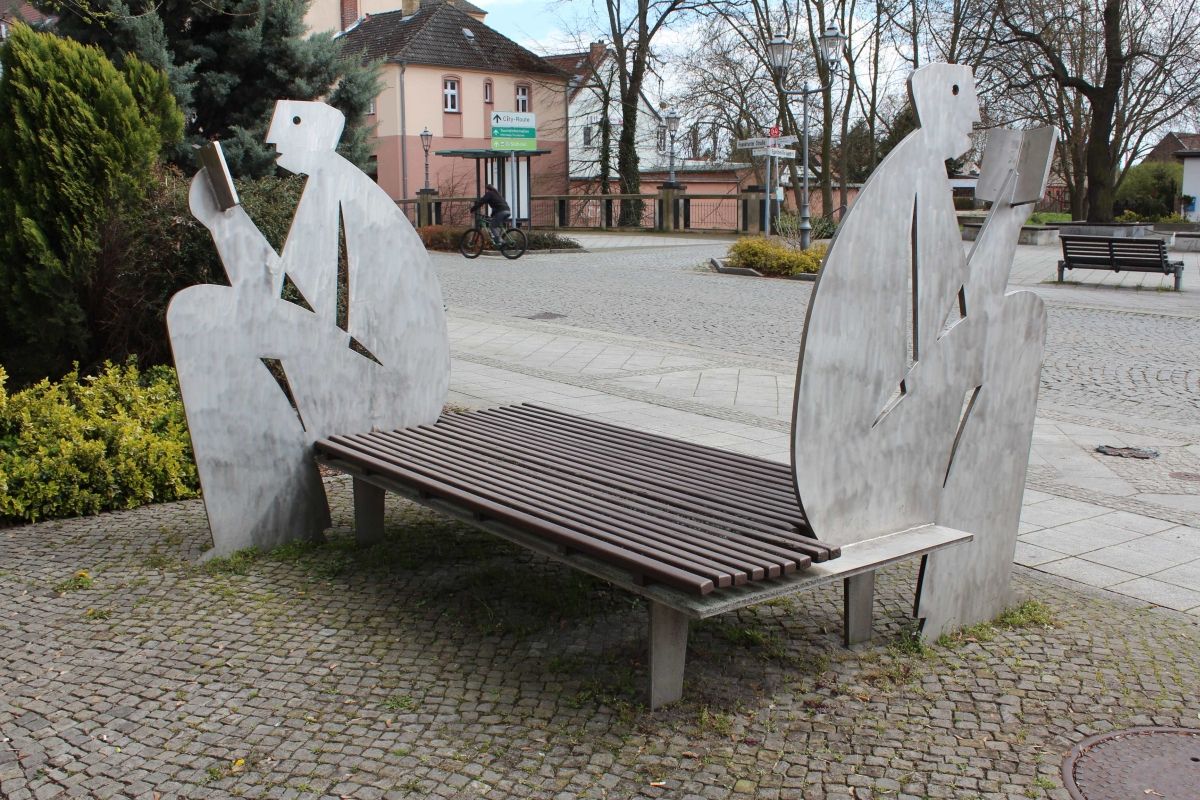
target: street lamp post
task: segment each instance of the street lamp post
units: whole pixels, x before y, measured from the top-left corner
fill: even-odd
[[[426,126],[419,135],[424,152],[424,165],[425,169],[424,176],[424,190],[430,190],[429,171],[429,156],[433,135]]]
[[[803,100],[802,129],[802,187],[800,233],[802,250],[809,248],[811,233],[809,191],[809,143],[808,96],[828,89],[827,85],[813,85],[806,81],[801,89],[785,89],[783,85],[795,45],[782,35],[776,35],[768,45],[768,52],[775,82],[785,96],[800,96]],[[819,37],[819,58],[832,69],[839,57],[846,38],[831,21]]]
[[[675,161],[675,140],[680,120],[680,116],[676,110],[672,109],[666,113],[665,120],[670,141],[669,162],[669,174],[668,183],[673,186],[676,184]]]

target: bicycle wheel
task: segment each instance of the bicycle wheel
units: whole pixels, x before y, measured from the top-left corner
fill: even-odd
[[[499,249],[504,256],[510,260],[518,258],[526,251],[527,245],[527,237],[524,231],[518,228],[510,228],[505,231],[502,237]]]
[[[464,232],[460,240],[459,249],[463,256],[469,259],[473,259],[479,256],[484,246],[484,235],[478,228],[473,228]]]

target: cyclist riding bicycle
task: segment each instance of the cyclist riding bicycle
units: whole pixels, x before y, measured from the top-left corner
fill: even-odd
[[[484,193],[469,209],[473,212],[486,204],[490,209],[489,228],[494,244],[499,244],[501,237],[500,231],[504,224],[511,216],[510,207],[494,186],[486,183]]]

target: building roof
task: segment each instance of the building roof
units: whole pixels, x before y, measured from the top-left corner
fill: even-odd
[[[571,99],[590,83],[599,68],[611,54],[603,42],[595,42],[590,45],[589,50],[585,51],[543,56],[545,60],[569,76],[571,87]]]
[[[472,3],[467,0],[420,0],[420,7],[425,8],[444,3],[450,4],[470,15],[475,15],[486,16],[487,11]]]
[[[32,26],[38,26],[53,18],[34,8],[30,3],[17,0],[0,0],[0,21],[7,23],[23,22]]]
[[[451,2],[423,3],[417,13],[406,17],[401,10],[369,15],[339,38],[344,51],[361,53],[369,60],[430,65],[522,74],[537,74],[566,79],[566,75],[555,66],[460,10],[463,0]]]
[[[1179,142],[1183,150],[1200,150],[1200,133],[1172,132],[1167,135],[1173,137]]]

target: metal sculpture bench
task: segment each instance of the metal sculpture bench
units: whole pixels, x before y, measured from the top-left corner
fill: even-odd
[[[844,640],[848,647],[871,637],[874,570],[972,539],[971,534],[930,525],[838,548],[813,538],[797,501],[790,466],[603,423],[531,405],[443,415],[436,424],[397,431],[332,437],[316,442],[317,458],[327,466],[353,475],[357,537],[367,544],[382,534],[384,490],[394,492],[648,598],[650,605],[650,704],[654,709],[681,697],[689,620],[704,618],[841,579],[845,589]]]
[[[1065,271],[1069,269],[1083,269],[1159,273],[1174,276],[1174,290],[1180,291],[1184,266],[1183,260],[1173,261],[1169,259],[1165,240],[1154,237],[1111,237],[1064,235],[1060,236],[1063,257],[1058,263],[1058,282],[1063,282]]]
[[[379,186],[335,152],[344,119],[326,104],[279,101],[268,134],[283,168],[309,176],[282,253],[275,252],[242,207],[217,151],[192,181],[189,207],[213,235],[230,284],[191,286],[173,297],[167,320],[214,546],[208,556],[322,537],[331,520],[317,461],[353,476],[357,535],[368,542],[382,532],[385,491],[392,491],[645,597],[650,602],[650,706],[657,707],[681,697],[689,622],[837,580],[844,581],[844,640],[847,646],[870,638],[875,570],[905,559],[922,558],[915,612],[925,639],[994,617],[1006,606],[1045,335],[1045,310],[1035,294],[1005,292],[1019,231],[1046,183],[1056,131],[991,131],[976,195],[993,204],[970,255],[963,254],[944,162],[965,150],[978,110],[969,68],[935,63],[913,73],[909,88],[922,125],[897,145],[873,173],[834,239],[807,307],[792,421],[792,463],[786,466],[527,405],[440,416],[449,386],[450,348],[441,294],[431,260],[412,227]]]

